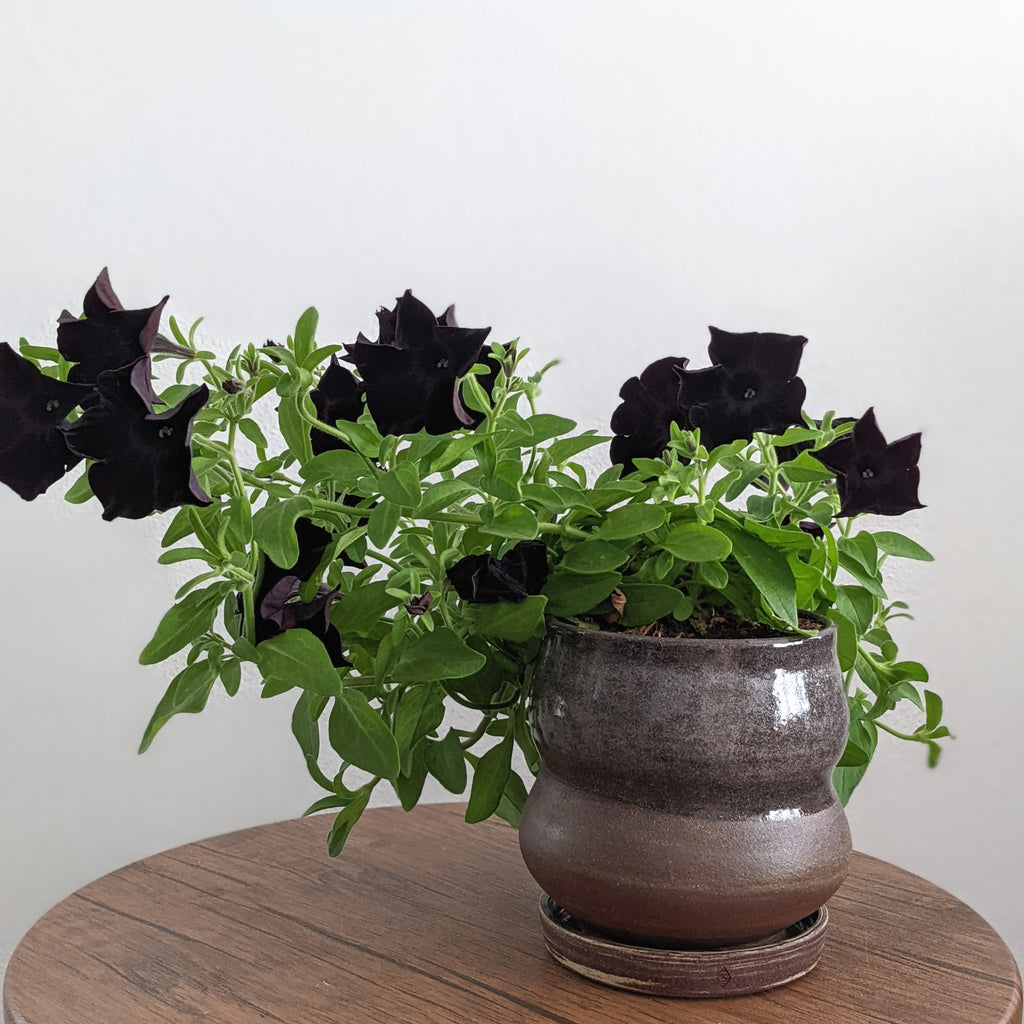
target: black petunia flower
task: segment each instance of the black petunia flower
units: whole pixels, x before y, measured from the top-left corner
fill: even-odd
[[[332,356],[328,367],[321,377],[316,388],[311,391],[310,396],[315,407],[318,419],[333,427],[339,420],[356,421],[363,410],[362,387],[353,374],[339,363],[336,357]],[[331,450],[350,448],[345,442],[316,428],[311,428],[312,451],[316,455]]]
[[[77,421],[63,429],[71,451],[95,461],[88,473],[90,486],[104,507],[102,518],[108,521],[118,517],[136,519],[185,504],[209,505],[212,501],[202,490],[192,470],[190,443],[192,419],[207,401],[209,393],[205,385],[198,387],[173,409],[156,414],[134,388],[129,373],[101,372],[96,388],[98,398]]]
[[[877,424],[871,407],[855,424],[851,433],[814,453],[814,457],[837,474],[836,484],[842,504],[837,516],[852,516],[862,512],[893,516],[924,507],[918,500],[919,470],[917,465],[921,449],[921,433],[913,433],[888,445]]]
[[[62,428],[67,416],[90,393],[88,388],[59,381],[46,376],[31,362],[14,351],[9,344],[3,342],[0,346],[0,480],[26,500],[31,500],[44,492],[80,461],[81,456],[69,450]]]
[[[323,560],[336,535],[304,518],[299,518],[295,524],[299,553],[293,565],[283,568],[264,555],[259,583],[254,595],[255,623],[255,640],[257,644],[290,628],[304,628],[313,633],[323,642],[336,668],[350,663],[344,657],[340,634],[330,621],[330,608],[339,591],[319,584],[316,596],[308,602],[298,601],[299,587],[310,578]],[[241,595],[237,596],[240,611],[242,607]]]
[[[675,422],[688,427],[687,411],[679,403],[680,380],[676,371],[686,368],[689,359],[681,357],[667,357],[651,363],[638,377],[632,377],[624,383],[618,394],[623,401],[614,412],[611,419],[611,427],[614,434],[610,447],[610,459],[613,464],[623,464],[625,473],[633,470],[633,458],[659,458],[667,446],[670,438],[670,423]]]
[[[446,575],[460,597],[468,602],[489,604],[501,601],[520,603],[528,596],[540,593],[548,577],[547,549],[543,541],[520,541],[500,559],[487,554],[466,556],[450,568]]]
[[[406,291],[393,310],[378,311],[379,337],[375,344],[360,334],[354,344],[346,345],[346,359],[357,367],[362,378],[369,410],[381,434],[399,435],[424,429],[432,435],[477,425],[479,418],[464,408],[458,393],[458,380],[478,361],[490,328],[464,329],[456,325],[453,307],[449,307],[441,317],[435,317],[429,308]]]
[[[138,393],[152,405],[158,399],[152,387],[150,355],[157,353],[170,353],[187,356],[189,351],[158,335],[160,319],[167,297],[155,306],[138,310],[126,310],[112,289],[107,268],[104,268],[86,294],[83,303],[84,319],[77,318],[65,310],[58,319],[57,346],[64,358],[75,364],[69,371],[68,382],[95,385],[102,372],[132,368],[131,380]]]
[[[330,608],[339,593],[338,588],[331,588],[324,584],[319,585],[315,596],[309,601],[301,601],[298,596],[302,581],[297,575],[284,575],[263,597],[257,608],[256,637],[257,643],[284,632],[289,629],[305,629],[322,641],[334,667],[350,666],[351,662],[345,657],[340,633],[330,620]]]
[[[407,612],[412,616],[416,616],[424,614],[428,611],[433,601],[432,593],[427,589],[423,594],[413,597],[405,606]]]
[[[689,427],[700,429],[702,442],[708,450],[737,439],[750,439],[755,432],[782,433],[788,426],[802,422],[801,411],[806,392],[803,382],[796,376],[806,337],[767,333],[731,333],[710,326],[712,338],[708,352],[714,366],[702,369],[678,371],[680,379],[679,401],[688,411]]]

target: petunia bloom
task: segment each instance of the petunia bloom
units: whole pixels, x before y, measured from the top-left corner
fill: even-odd
[[[363,411],[362,387],[353,374],[339,363],[333,355],[329,365],[310,395],[319,420],[333,427],[339,420],[355,422]],[[330,450],[349,448],[344,441],[314,427],[311,431],[312,452],[317,455]]]
[[[256,612],[255,639],[257,644],[290,628],[305,628],[322,640],[336,667],[350,664],[344,656],[340,634],[330,621],[330,608],[339,591],[320,584],[314,597],[308,602],[298,600],[301,584],[310,579],[323,561],[335,537],[331,532],[301,517],[295,525],[299,554],[292,566],[282,567],[264,555],[260,580],[254,595],[254,607]]]
[[[351,664],[345,656],[340,634],[330,619],[330,609],[339,592],[337,588],[331,588],[324,584],[320,584],[314,597],[308,601],[299,600],[299,593],[302,582],[296,575],[285,575],[273,586],[259,604],[256,627],[256,643],[290,629],[305,629],[321,640],[334,666],[341,667]]]
[[[427,589],[423,594],[413,597],[405,606],[407,612],[412,616],[416,616],[424,614],[428,611],[433,601],[432,593]]]
[[[71,451],[94,461],[88,472],[89,483],[104,507],[102,518],[109,521],[119,517],[135,519],[183,505],[209,505],[212,501],[202,490],[193,472],[190,445],[192,420],[209,398],[208,388],[203,384],[190,393],[179,405],[165,412],[155,413],[133,386],[128,373],[103,372],[99,376],[96,388],[98,399],[76,421],[63,429]]]
[[[685,369],[689,359],[681,357],[667,357],[649,364],[639,377],[632,377],[623,384],[618,395],[623,400],[611,417],[611,427],[614,434],[610,447],[610,459],[613,464],[623,464],[626,473],[632,471],[634,457],[658,458],[668,445],[672,421],[688,427],[687,410],[679,404],[680,379],[676,371]]]
[[[9,344],[0,345],[0,480],[26,500],[31,500],[44,492],[82,459],[69,449],[62,428],[69,413],[89,395],[89,388],[59,381],[46,376],[31,362],[14,351]]]
[[[58,319],[57,346],[63,357],[74,364],[68,374],[68,382],[95,385],[102,372],[132,368],[132,384],[143,398],[154,405],[157,399],[152,387],[150,355],[160,352],[188,356],[188,351],[159,335],[160,319],[167,297],[153,307],[127,311],[111,287],[108,271],[104,268],[86,294],[83,301],[84,319],[80,319],[65,310]]]
[[[893,516],[924,507],[918,500],[919,472],[918,464],[921,448],[921,432],[908,435],[888,445],[877,424],[874,412],[871,407],[855,424],[851,433],[813,454],[815,458],[837,474],[836,482],[841,504],[838,516],[851,516],[864,512]]]
[[[520,603],[528,596],[540,593],[548,577],[547,549],[543,541],[520,541],[499,560],[488,554],[465,556],[448,570],[446,575],[460,597],[468,602],[489,604],[501,601]]]
[[[755,432],[782,433],[788,426],[801,422],[801,410],[807,390],[797,374],[806,337],[757,332],[733,333],[710,327],[712,339],[708,349],[713,365],[704,369],[678,371],[680,379],[679,403],[688,410],[689,427],[700,429],[702,442],[708,450],[737,439],[750,439]]]
[[[362,378],[368,408],[381,434],[401,435],[424,429],[432,435],[476,425],[480,419],[464,408],[459,396],[458,381],[478,361],[490,328],[464,329],[456,325],[453,307],[449,307],[441,317],[435,317],[429,308],[406,291],[393,310],[379,310],[379,339],[374,343],[360,334],[354,344],[346,345],[346,359],[357,367]]]

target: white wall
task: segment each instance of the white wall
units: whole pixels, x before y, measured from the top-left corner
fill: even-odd
[[[1014,0],[813,2],[475,2],[279,3],[0,0],[0,340],[50,342],[61,306],[79,310],[82,293],[104,264],[130,307],[153,303],[168,291],[182,320],[205,314],[207,337],[219,346],[283,335],[308,303],[320,305],[323,339],[348,340],[406,286],[438,308],[455,299],[466,325],[492,324],[499,340],[519,335],[543,358],[564,357],[547,390],[547,406],[603,428],[622,380],[664,353],[703,357],[707,326],[806,333],[809,407],[859,413],[872,403],[889,438],[924,429],[922,511],[903,521],[940,559],[903,575],[919,619],[906,633],[907,653],[930,663],[956,736],[939,771],[927,772],[922,752],[886,744],[850,810],[857,846],[929,877],[976,907],[1024,959],[1024,894],[1019,883],[1022,688],[1019,679],[1022,491],[1016,441],[1024,384],[1020,334],[1024,318],[1024,78],[1019,57],[1024,11]],[[160,522],[103,524],[95,508],[73,508],[49,495],[28,506],[4,488],[0,509],[0,965],[36,916],[97,874],[173,844],[298,813],[315,796],[285,727],[289,708],[243,696],[171,724],[141,760],[133,750],[171,669],[139,667],[134,659],[171,597],[175,583],[153,561]]]

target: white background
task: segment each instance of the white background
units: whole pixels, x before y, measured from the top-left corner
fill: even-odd
[[[1019,2],[634,2],[181,2],[156,6],[106,0],[86,4],[0,0],[0,340],[51,343],[61,307],[73,309],[104,264],[129,308],[153,304],[168,291],[182,321],[205,314],[204,336],[219,347],[285,335],[307,304],[320,306],[322,341],[346,341],[373,327],[373,309],[409,287],[437,310],[455,300],[464,325],[492,325],[499,341],[519,336],[544,360],[561,356],[542,405],[604,429],[622,381],[662,354],[686,355],[705,366],[706,326],[807,334],[808,409],[858,414],[872,404],[889,439],[924,430],[921,499],[930,507],[899,522],[939,557],[934,566],[907,565],[898,590],[913,601],[919,619],[903,633],[906,655],[929,663],[956,737],[938,771],[926,770],[923,751],[887,742],[849,810],[857,846],[928,877],[973,905],[1024,956],[1024,892],[1019,882],[1022,774],[1020,432],[1024,371],[1023,13]],[[154,563],[161,521],[102,523],[97,506],[67,507],[54,492],[28,505],[4,488],[0,505],[0,965],[36,917],[77,886],[132,859],[206,835],[297,814],[317,796],[286,727],[290,701],[215,700],[204,715],[172,721],[143,759],[133,751],[173,667],[139,668],[135,658],[173,595],[177,579]]]

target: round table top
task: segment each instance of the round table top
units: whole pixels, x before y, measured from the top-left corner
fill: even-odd
[[[680,1021],[715,1024],[895,1022],[913,1024],[1021,1022],[1021,982],[1014,960],[995,932],[971,909],[934,885],[884,862],[857,853],[848,881],[830,903],[831,924],[822,961],[806,978],[760,995],[702,1001],[654,998],[626,993],[588,982],[554,963],[546,954],[538,919],[538,889],[520,861],[515,833],[501,822],[465,825],[462,805],[433,805],[405,814],[399,807],[368,811],[334,861],[325,853],[330,816],[318,816],[240,831],[161,853],[107,875],[62,901],[33,927],[14,953],[6,975],[3,1004],[5,1024],[191,1024],[205,1019],[221,1024],[391,1022],[605,1024]]]

